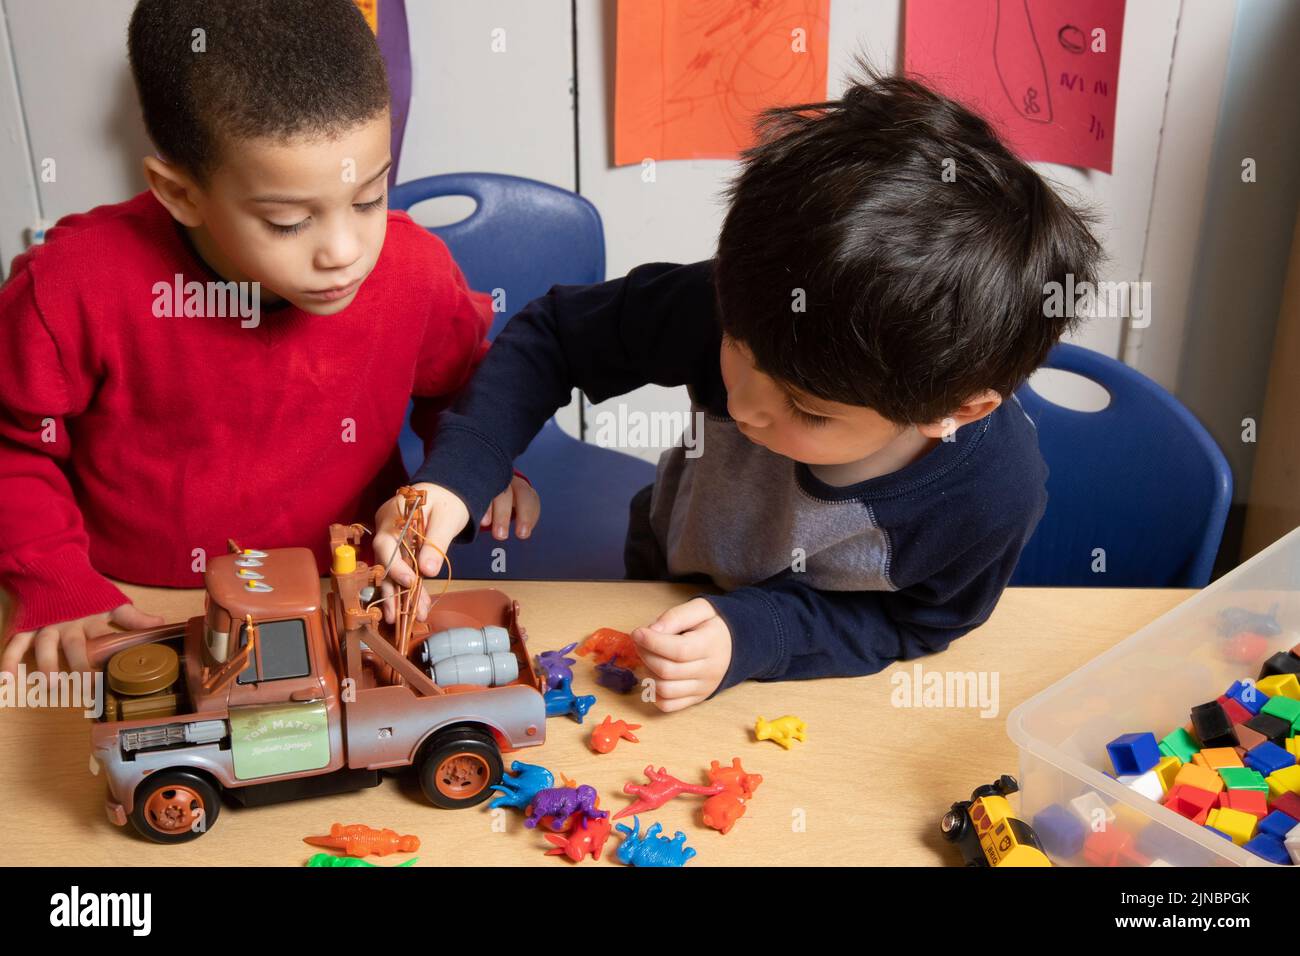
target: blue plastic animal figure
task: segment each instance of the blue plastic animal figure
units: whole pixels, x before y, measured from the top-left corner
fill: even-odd
[[[618,666],[613,660],[599,665],[595,668],[598,674],[596,679],[597,683],[614,691],[621,694],[626,694],[638,684],[638,680],[634,671]]]
[[[1275,636],[1282,632],[1276,616],[1279,605],[1275,602],[1266,613],[1255,612],[1239,607],[1229,607],[1218,611],[1218,629],[1221,636],[1232,637],[1244,631],[1249,631],[1266,637]]]
[[[587,713],[597,700],[594,695],[577,696],[571,690],[571,677],[562,681],[560,687],[545,692],[544,697],[547,717],[569,716],[580,724]]]
[[[554,781],[552,773],[544,767],[513,760],[508,776],[503,776],[501,782],[490,789],[500,792],[488,805],[490,810],[503,806],[522,810],[532,801],[538,792],[553,787]]]
[[[565,680],[571,681],[573,675],[571,668],[577,659],[566,656],[577,647],[577,641],[555,651],[544,651],[538,654],[537,659],[538,668],[544,673],[547,690],[557,689],[561,687]]]
[[[629,827],[624,824],[617,824],[616,829],[626,836],[617,851],[617,858],[624,864],[643,867],[680,867],[696,855],[696,850],[685,846],[686,836],[678,830],[671,840],[660,835],[661,825],[657,822],[652,824],[644,835],[639,835],[639,817],[634,816],[634,827]]]

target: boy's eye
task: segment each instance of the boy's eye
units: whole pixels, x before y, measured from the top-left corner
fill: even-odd
[[[309,217],[297,223],[286,225],[266,221],[269,228],[277,234],[287,236],[295,235],[303,229],[311,218]]]
[[[386,201],[386,194],[382,194],[377,198],[369,202],[354,204],[354,209],[361,211],[366,211],[382,207]]]
[[[832,420],[828,417],[811,414],[798,407],[788,395],[786,397],[786,406],[794,418],[809,426],[815,427],[826,425]]]

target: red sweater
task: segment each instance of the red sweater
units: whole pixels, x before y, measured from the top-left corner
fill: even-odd
[[[389,211],[386,239],[377,264],[347,308],[331,317],[312,316],[287,303],[262,308],[260,326],[245,329],[235,317],[154,317],[155,282],[218,280],[151,192],[60,220],[42,244],[16,257],[0,298],[0,584],[17,599],[13,630],[26,630],[111,609],[127,600],[104,576],[146,585],[201,587],[202,558],[223,553],[228,537],[247,547],[309,546],[326,569],[328,523],[357,520],[372,526],[376,507],[406,480],[396,443],[411,396],[417,396],[416,431],[429,442],[437,410],[465,383],[486,350],[490,312],[470,291],[444,244],[401,212]]]

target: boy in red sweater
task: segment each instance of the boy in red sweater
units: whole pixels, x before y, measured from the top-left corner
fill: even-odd
[[[149,192],[59,221],[44,243],[16,257],[0,297],[0,520],[0,583],[16,603],[0,668],[10,674],[30,649],[40,670],[88,669],[84,641],[116,626],[136,628],[164,623],[133,605],[106,577],[150,585],[200,587],[206,556],[222,553],[228,538],[260,547],[313,546],[323,571],[328,560],[324,531],[331,521],[367,520],[406,478],[396,444],[409,400],[416,396],[414,424],[428,445],[437,412],[467,380],[486,350],[490,312],[475,300],[444,245],[406,215],[385,209],[390,156],[389,91],[376,40],[351,0],[139,0],[129,27],[129,53],[146,125],[159,154],[143,159]],[[518,477],[488,509],[497,538],[504,538],[513,511],[518,536],[526,538],[540,511],[536,494]]]

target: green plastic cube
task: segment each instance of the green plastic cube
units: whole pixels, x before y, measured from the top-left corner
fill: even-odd
[[[1263,708],[1261,712],[1290,722],[1294,733],[1300,726],[1300,700],[1277,695],[1270,698]]]
[[[1242,767],[1221,767],[1218,772],[1227,788],[1231,790],[1251,790],[1267,792],[1269,788],[1267,782],[1263,776],[1253,769]]]
[[[1193,756],[1201,750],[1200,746],[1186,729],[1180,727],[1163,738],[1159,745],[1160,752],[1166,756],[1174,756],[1184,763],[1191,763]]]

